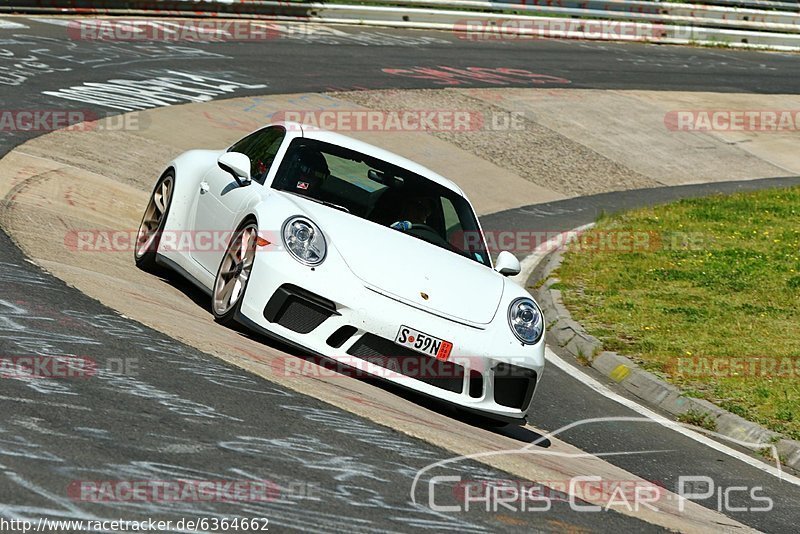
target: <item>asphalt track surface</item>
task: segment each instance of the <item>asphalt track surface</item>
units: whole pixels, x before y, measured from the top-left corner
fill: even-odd
[[[79,354],[96,360],[103,371],[92,380],[45,381],[1,380],[0,389],[0,518],[171,518],[233,515],[270,518],[272,530],[294,529],[355,532],[428,530],[487,531],[585,529],[595,531],[646,531],[658,528],[615,512],[579,513],[557,499],[547,513],[439,513],[408,503],[409,485],[417,469],[453,454],[257,378],[126,319],[30,265],[4,234],[0,234],[0,354],[7,356],[35,354]],[[346,29],[336,43],[301,39],[278,39],[265,43],[194,43],[177,48],[71,41],[61,26],[15,18],[29,28],[0,30],[0,48],[14,54],[26,68],[0,71],[8,85],[1,85],[2,109],[86,109],[92,105],[42,94],[91,82],[149,79],[177,69],[266,87],[238,89],[221,97],[357,88],[433,88],[498,86],[798,93],[800,56],[669,47],[550,41],[475,44],[444,33]],[[758,485],[775,503],[771,512],[726,511],[726,515],[754,528],[771,532],[793,532],[800,517],[800,489],[653,423],[606,422],[576,427],[559,437],[592,454],[635,453],[606,456],[605,460],[674,491],[678,476],[711,476],[717,488]],[[212,480],[236,479],[271,480],[280,488],[268,503],[85,503],[67,497],[72,480],[173,479],[182,477]],[[597,213],[719,191],[733,191],[749,185],[735,183],[606,194],[517,209],[483,218],[486,229],[515,227],[547,231],[569,229],[593,220]],[[637,415],[549,366],[529,419],[536,428],[552,431],[579,419]],[[560,80],[533,84],[530,78],[509,77],[500,85],[473,77],[410,77],[414,68],[519,69]],[[485,466],[465,463],[457,474],[474,479],[512,478]],[[0,155],[38,132],[7,132],[0,135]],[[737,492],[730,503],[743,508],[760,504]],[[799,180],[785,179],[749,186],[786,185]],[[135,373],[118,368],[121,361],[136,365]],[[699,504],[716,509],[719,502],[709,498]],[[120,111],[96,105],[98,114]],[[383,69],[402,69],[404,76]],[[521,442],[537,437],[522,434]]]

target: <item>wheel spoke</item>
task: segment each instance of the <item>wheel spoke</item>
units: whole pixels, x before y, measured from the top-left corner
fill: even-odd
[[[239,249],[239,259],[243,262],[245,259],[248,251],[249,243],[249,235],[247,231],[242,231]]]
[[[240,254],[241,248],[241,236],[238,234],[234,234],[233,238],[229,247],[228,252],[229,256],[233,259],[234,263],[238,264],[241,260]]]
[[[162,216],[165,212],[165,207],[163,201],[163,195],[161,194],[154,194],[153,200],[156,208]]]
[[[226,307],[230,304],[229,299],[231,295],[233,288],[235,284],[233,281],[229,281],[224,284],[219,296],[219,301]]]
[[[166,180],[162,182],[161,193],[162,205],[166,206],[169,200],[171,191],[171,184]]]
[[[226,254],[224,271],[231,272],[236,270],[240,262],[240,261],[237,257],[235,250],[229,250]]]
[[[256,231],[252,226],[248,226],[234,234],[224,258],[220,266],[218,277],[215,286],[214,306],[216,315],[224,315],[236,306],[243,293],[249,279],[250,271],[255,259]]]
[[[168,176],[163,179],[156,187],[152,194],[141,223],[137,233],[135,254],[138,261],[144,254],[154,249],[153,245],[158,237],[158,231],[163,223],[173,186],[172,178]]]
[[[220,276],[225,277],[229,277],[236,272],[237,269],[234,267],[231,268],[220,270]]]
[[[140,255],[144,254],[146,252],[151,248],[152,238],[150,237],[145,237],[139,240],[138,246],[138,250]]]
[[[238,299],[243,285],[239,278],[237,278],[230,284],[232,287],[230,294],[230,298],[228,301],[229,306],[235,303]]]
[[[247,252],[246,256],[243,260],[244,267],[245,269],[249,268],[253,265],[255,258],[255,256],[256,252],[254,248],[250,248]]]

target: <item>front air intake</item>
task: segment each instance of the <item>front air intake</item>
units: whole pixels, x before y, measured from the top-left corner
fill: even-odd
[[[306,334],[311,332],[332,315],[339,315],[332,301],[291,284],[284,284],[276,290],[265,307],[263,314],[266,320],[280,325],[297,333]]]
[[[526,408],[529,404],[535,388],[537,377],[536,372],[530,369],[521,367],[506,363],[500,363],[493,368],[494,380],[494,398],[497,403],[503,406],[522,410]]]

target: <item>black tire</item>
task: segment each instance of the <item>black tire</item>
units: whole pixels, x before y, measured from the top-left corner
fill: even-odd
[[[218,323],[228,326],[234,326],[236,317],[240,309],[246,290],[255,257],[258,233],[257,222],[252,218],[246,218],[232,235],[217,271],[212,289],[212,297],[211,308],[215,319]],[[236,261],[235,251],[244,249],[241,243],[245,235],[249,235],[245,253],[241,259],[242,265],[234,265]],[[224,294],[226,290],[230,291],[230,298],[225,298]],[[223,279],[226,275],[231,277],[227,279]],[[235,281],[239,282],[238,288]]]
[[[470,425],[488,429],[501,429],[516,424],[506,420],[495,419],[490,417],[478,414],[469,410],[457,409],[458,419]],[[516,423],[517,425],[522,423]]]
[[[140,224],[134,247],[134,259],[137,267],[149,273],[160,273],[163,269],[155,262],[158,248],[170,209],[175,187],[175,178],[173,170],[169,170],[163,174],[154,188]],[[164,203],[165,190],[168,198]]]

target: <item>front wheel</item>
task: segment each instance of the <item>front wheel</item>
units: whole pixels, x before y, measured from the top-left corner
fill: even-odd
[[[135,264],[138,268],[152,273],[158,271],[158,267],[156,263],[156,255],[171,204],[175,181],[174,175],[170,170],[157,182],[144,213],[137,235],[134,253]]]
[[[252,269],[255,257],[258,232],[256,222],[248,221],[241,226],[233,235],[221,262],[214,282],[212,301],[212,311],[216,320],[224,325],[231,325],[238,310],[239,310]]]
[[[469,410],[457,409],[458,418],[464,422],[473,426],[490,429],[500,429],[508,427],[512,425],[525,424],[523,423],[513,423],[509,421],[492,418]]]

